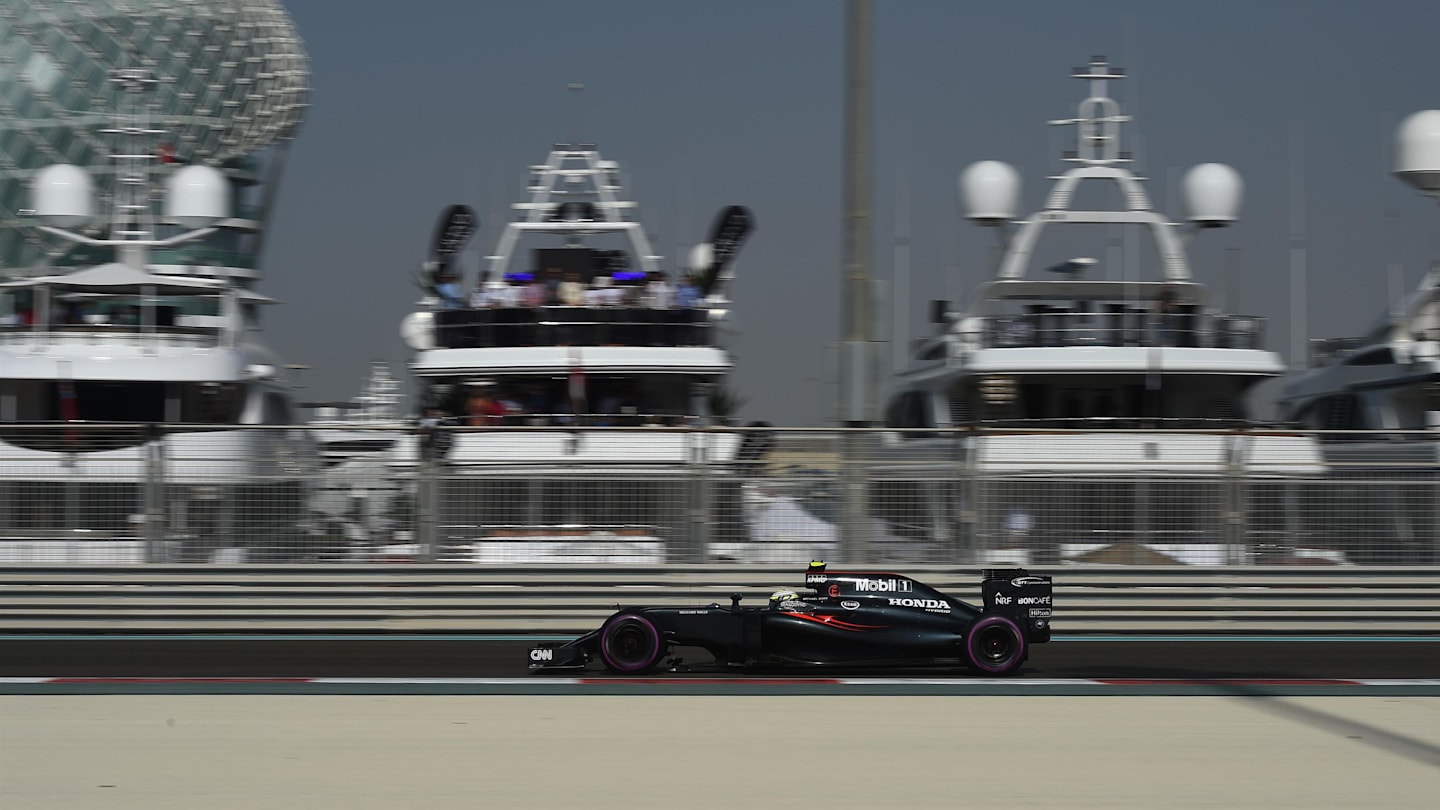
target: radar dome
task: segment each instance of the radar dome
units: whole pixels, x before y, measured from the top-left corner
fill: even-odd
[[[689,261],[690,269],[694,271],[703,270],[709,268],[713,260],[713,245],[707,242],[695,245],[691,250],[689,256]]]
[[[85,170],[70,164],[58,164],[45,167],[36,173],[34,184],[34,207],[36,215],[52,225],[64,228],[75,228],[85,225],[93,216],[94,195],[91,178]]]
[[[219,170],[206,165],[189,165],[173,173],[167,180],[167,192],[165,200],[165,218],[187,228],[203,228],[229,216],[229,182]]]
[[[1440,110],[1427,110],[1412,114],[1402,122],[1397,131],[1396,142],[1395,174],[1416,189],[1428,193],[1440,193]]]
[[[1182,195],[1187,219],[1201,227],[1224,227],[1236,221],[1240,210],[1243,192],[1243,182],[1238,172],[1228,165],[1215,163],[1206,163],[1191,168],[1184,177],[1182,183]]]
[[[426,351],[434,348],[433,315],[429,312],[415,312],[408,315],[403,319],[400,331],[403,340],[408,347],[416,351]]]
[[[983,225],[993,225],[1014,219],[1018,209],[1021,180],[1018,173],[1011,165],[997,161],[981,161],[970,165],[961,174],[959,180],[959,191],[966,218]]]

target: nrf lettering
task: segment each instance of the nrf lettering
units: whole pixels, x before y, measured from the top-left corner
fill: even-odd
[[[946,612],[950,611],[951,607],[947,601],[931,599],[899,598],[891,598],[888,600],[890,605],[916,608],[920,608],[929,611],[941,611]]]
[[[996,594],[994,598],[995,605],[1010,605],[1013,601],[1013,597],[1002,594]]]
[[[854,586],[858,592],[875,592],[879,593],[896,592],[910,592],[913,584],[908,580],[891,578],[875,580],[869,579],[860,579],[855,581]]]
[[[541,662],[553,660],[553,650],[549,649],[532,649],[530,652],[530,657],[532,661]]]

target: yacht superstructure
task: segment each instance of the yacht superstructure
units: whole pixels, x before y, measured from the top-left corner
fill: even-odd
[[[1429,564],[1440,558],[1437,530],[1440,520],[1431,473],[1440,462],[1440,269],[1431,269],[1415,291],[1379,317],[1362,337],[1311,340],[1310,368],[1287,380],[1277,401],[1282,417],[1318,432],[1334,485],[1324,507],[1327,524],[1347,549],[1347,558],[1359,563]],[[1379,536],[1374,535],[1377,522],[1382,528]]]
[[[1440,511],[1434,495],[1433,472],[1440,459],[1440,265],[1434,265],[1411,294],[1391,304],[1361,337],[1311,340],[1309,369],[1288,379],[1277,401],[1282,415],[1320,433],[1333,484],[1323,510],[1325,522],[1342,543],[1349,558],[1362,563],[1397,564],[1433,564],[1440,559]],[[1408,115],[1396,130],[1393,175],[1426,196],[1440,200],[1440,110],[1425,110]]]
[[[59,274],[41,274],[0,284],[0,541],[0,555],[18,561],[136,562],[147,560],[205,561],[226,550],[252,560],[302,559],[309,551],[304,530],[308,479],[317,464],[303,429],[282,429],[298,423],[283,363],[259,338],[259,308],[274,301],[249,289],[248,279],[226,276],[210,266],[204,275],[188,275],[167,259],[153,262],[151,250],[174,247],[227,226],[231,186],[216,168],[200,165],[154,166],[153,130],[132,109],[110,133],[116,136],[116,185],[106,239],[65,230],[91,220],[91,188],[85,170],[66,165],[51,166],[37,174],[35,214],[46,231],[115,255],[115,261]],[[137,97],[155,81],[139,69],[117,73],[135,108],[143,108]],[[152,211],[150,181],[163,170],[168,190],[164,215]]]
[[[699,465],[724,465],[737,459],[743,440],[735,433],[694,430],[729,421],[711,406],[721,401],[732,363],[721,329],[730,306],[727,295],[735,254],[751,227],[750,212],[736,205],[721,212],[709,240],[692,251],[690,272],[672,277],[664,273],[621,182],[620,167],[589,144],[558,144],[543,163],[532,166],[527,199],[518,203],[471,291],[462,291],[449,261],[473,224],[473,215],[452,207],[442,223],[424,281],[428,294],[401,329],[414,353],[410,367],[426,417],[461,425],[438,461],[446,482],[439,498],[437,535],[451,557],[473,560],[660,562],[703,543],[689,517]],[[419,464],[421,445],[411,441],[399,449],[402,466]]]
[[[1127,549],[1125,562],[1156,555],[1193,562],[1232,562],[1249,555],[1257,537],[1277,538],[1297,529],[1283,481],[1325,471],[1316,442],[1301,436],[1253,433],[1244,398],[1253,385],[1284,373],[1281,357],[1262,348],[1263,320],[1221,312],[1191,273],[1184,243],[1196,230],[1230,225],[1238,214],[1241,180],[1227,165],[1205,164],[1188,171],[1183,192],[1190,225],[1183,228],[1155,210],[1120,141],[1121,125],[1130,121],[1107,88],[1124,74],[1099,57],[1073,73],[1090,88],[1075,117],[1049,123],[1078,129],[1078,143],[1038,213],[1018,222],[1019,177],[1012,167],[991,160],[973,164],[960,177],[967,219],[1001,229],[1004,252],[994,276],[957,309],[937,308],[938,335],[916,342],[912,367],[898,375],[885,415],[888,426],[907,429],[888,441],[886,468],[878,473],[878,508],[897,530],[918,542],[935,541],[941,526],[964,526],[959,547],[980,562],[1081,560],[1113,548]],[[1064,260],[1034,272],[1042,235],[1077,224],[1137,230],[1150,235],[1157,257],[1150,268],[1106,268],[1090,256]],[[940,510],[921,510],[894,479],[942,463],[967,472],[984,491],[987,509],[977,513],[980,492],[932,494]],[[1245,516],[1248,540],[1237,543],[1232,517],[1248,508],[1235,503],[1224,482],[1235,475],[1276,478],[1276,500],[1252,499]],[[1121,202],[1117,208],[1084,210],[1076,203],[1097,184]],[[983,427],[964,439],[944,438],[918,429]]]
[[[1318,431],[1426,431],[1440,427],[1440,267],[1429,271],[1415,291],[1379,317],[1362,337],[1311,340],[1308,369],[1287,381],[1278,401],[1283,417]],[[1345,444],[1352,444],[1358,437],[1340,437]]]
[[[396,443],[415,423],[403,411],[405,397],[401,383],[391,373],[388,363],[373,360],[360,394],[347,403],[304,403],[314,411],[308,425],[318,448],[323,465],[314,488],[312,509],[325,535],[336,541],[334,549],[345,548],[345,559],[366,559],[396,544],[397,534],[414,528],[402,525],[400,509],[407,500],[402,480],[391,474],[388,462]]]

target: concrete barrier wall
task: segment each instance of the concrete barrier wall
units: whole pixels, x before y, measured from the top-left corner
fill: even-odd
[[[803,589],[803,571],[792,567],[709,566],[609,567],[537,566],[303,566],[13,566],[0,568],[0,632],[315,632],[578,633],[595,627],[619,605],[728,603],[731,593],[742,594],[747,604],[762,604],[775,589]],[[1367,568],[1259,567],[1214,568],[1066,567],[1033,571],[1054,576],[1056,633],[1253,633],[1440,634],[1440,567]],[[902,571],[959,599],[978,604],[981,570],[974,567],[920,567]]]

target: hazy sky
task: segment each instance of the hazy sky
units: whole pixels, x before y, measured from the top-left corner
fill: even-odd
[[[398,326],[418,298],[410,279],[443,206],[460,201],[474,206],[484,221],[464,260],[470,278],[493,245],[532,165],[571,133],[568,82],[585,83],[582,137],[620,164],[669,268],[704,234],[718,209],[736,203],[751,207],[758,226],[738,261],[736,389],[747,401],[742,416],[787,425],[824,424],[834,416],[833,346],[839,334],[844,4],[841,0],[735,0],[713,3],[656,0],[485,2],[470,0],[287,0],[312,60],[313,104],[290,156],[264,260],[263,291],[284,301],[267,315],[269,340],[288,361],[307,364],[305,399],[348,398],[356,393],[370,359],[385,359],[408,380]],[[1240,249],[1237,312],[1268,317],[1268,346],[1288,356],[1292,345],[1290,248],[1295,224],[1307,256],[1306,332],[1314,337],[1356,334],[1386,306],[1393,263],[1402,266],[1407,293],[1440,253],[1440,209],[1388,175],[1394,127],[1408,112],[1440,105],[1433,49],[1440,8],[1436,0],[1349,2],[963,2],[959,0],[877,0],[874,4],[874,273],[889,279],[899,178],[907,177],[911,239],[910,335],[928,333],[926,300],[957,297],[984,278],[994,235],[959,219],[956,174],[975,159],[1001,159],[1022,169],[1025,212],[1037,210],[1074,132],[1045,126],[1046,120],[1072,116],[1087,87],[1068,73],[1098,53],[1130,72],[1115,93],[1137,121],[1126,130],[1155,204],[1178,220],[1178,177],[1192,164],[1214,161],[1233,164],[1247,180],[1243,220],[1233,229],[1202,234],[1190,250],[1195,275],[1221,291],[1226,248]],[[1103,229],[1088,248],[1066,243],[1042,249],[1041,258],[1107,254]]]

